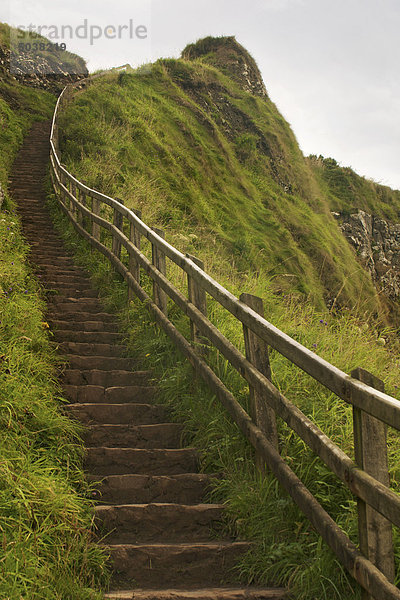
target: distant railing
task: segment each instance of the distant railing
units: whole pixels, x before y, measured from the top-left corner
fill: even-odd
[[[164,231],[150,227],[141,220],[139,211],[130,210],[119,201],[88,187],[71,175],[61,163],[58,147],[58,118],[61,108],[70,101],[77,83],[66,87],[58,99],[53,119],[50,146],[51,175],[54,189],[60,206],[77,230],[95,248],[107,257],[128,284],[130,297],[137,296],[220,400],[255,450],[257,464],[262,469],[264,465],[272,472],[348,571],[363,588],[363,597],[378,600],[400,600],[400,591],[394,584],[394,558],[392,536],[392,523],[400,528],[400,496],[389,488],[386,435],[387,424],[400,431],[400,401],[384,393],[384,383],[363,369],[356,369],[350,376],[323,359],[275,327],[263,317],[263,299],[244,293],[238,299],[204,271],[202,262],[193,256],[185,255],[164,240]],[[273,348],[353,407],[355,462],[346,454],[271,383],[267,345]],[[358,501],[359,549],[338,526],[280,456],[277,441],[276,415],[283,419],[288,425],[356,496]],[[243,408],[207,363],[204,338],[221,353],[248,383],[250,395],[250,416]],[[245,343],[245,357],[207,318],[207,293],[242,323]],[[167,297],[191,319],[191,341],[187,340],[168,318]],[[168,280],[167,258],[186,273],[188,285],[187,297]],[[141,285],[141,269],[154,281],[152,299]],[[151,243],[151,259],[141,251],[142,236]],[[122,246],[128,252],[129,265],[120,260]],[[105,215],[101,208],[111,207],[112,217]]]

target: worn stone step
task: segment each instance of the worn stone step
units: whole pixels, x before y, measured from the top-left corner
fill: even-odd
[[[102,308],[100,304],[99,300],[91,298],[87,299],[84,298],[76,299],[62,297],[56,298],[48,305],[48,312],[51,314],[63,315],[65,319],[65,314],[72,313],[76,315],[93,313],[97,314],[102,312]]]
[[[135,402],[147,404],[153,402],[156,391],[155,386],[140,386],[140,385],[116,387],[108,387],[92,385],[64,385],[63,390],[66,397],[73,403],[114,403],[118,404],[126,402]]]
[[[58,305],[64,306],[68,306],[70,310],[72,309],[76,310],[83,309],[89,312],[91,311],[100,312],[102,307],[99,300],[95,298],[83,295],[78,298],[62,296],[56,296],[51,299],[51,304],[58,309]]]
[[[133,369],[137,361],[132,358],[124,358],[112,356],[82,356],[74,354],[65,354],[65,357],[68,361],[70,368],[75,369],[82,369],[84,370],[95,369],[107,371],[117,370],[122,371],[122,370],[129,371],[129,369]]]
[[[85,469],[89,474],[100,476],[130,474],[167,475],[173,475],[185,473],[194,473],[198,471],[199,459],[197,450],[193,448],[163,449],[123,448],[94,447],[86,449],[85,458]]]
[[[54,340],[61,343],[64,342],[87,343],[112,344],[117,344],[121,342],[122,338],[121,334],[116,332],[88,331],[62,330],[58,329],[53,330]],[[77,313],[77,320],[79,317],[79,313]]]
[[[53,330],[84,332],[103,332],[118,333],[118,325],[114,322],[108,322],[92,320],[86,321],[48,319],[48,323]],[[75,342],[73,343],[80,344]]]
[[[65,369],[62,375],[63,382],[67,385],[84,385],[86,384],[105,387],[142,385],[147,383],[151,375],[151,371],[135,371],[117,370],[109,371],[93,369],[92,370],[72,369]]]
[[[168,421],[168,411],[166,407],[161,405],[132,403],[124,403],[120,404],[112,403],[78,403],[66,405],[63,409],[65,413],[87,425],[96,424],[114,424],[133,425],[146,425],[158,423],[164,423]]]
[[[77,275],[73,273],[69,274],[61,274],[55,272],[51,273],[46,273],[46,283],[59,286],[72,287],[75,285],[91,287],[91,282],[89,278],[83,275]]]
[[[195,587],[202,585],[206,581],[208,585],[220,585],[239,582],[239,575],[235,568],[243,555],[253,547],[249,542],[215,542],[209,543],[151,544],[129,544],[107,545],[107,549],[110,553],[113,570],[113,580],[115,584],[133,584],[150,587],[190,586]]]
[[[179,588],[159,589],[143,589],[137,588],[129,590],[121,590],[111,591],[104,596],[105,600],[284,600],[288,598],[285,588],[229,587],[186,589]]]
[[[224,510],[223,505],[211,504],[186,505],[173,503],[151,503],[147,504],[115,505],[99,506],[95,507],[96,522],[99,537],[106,535],[105,542],[111,544],[162,542],[166,540],[170,543],[207,541],[218,533],[222,533],[223,525],[222,517]]]
[[[95,495],[102,503],[111,504],[162,503],[198,504],[203,502],[211,488],[213,477],[202,473],[184,473],[186,474],[166,475],[130,474],[105,476],[98,484],[98,476],[87,475],[89,482],[96,482],[97,495]]]
[[[66,268],[70,266],[74,266],[74,262],[73,262],[72,258],[62,257],[58,257],[50,256],[46,253],[42,254],[37,253],[32,251],[29,256],[30,261],[35,263],[36,267],[41,267],[42,265],[46,265],[50,263],[54,268],[60,267],[61,268]]]
[[[71,342],[62,342],[57,345],[60,351],[66,354],[71,354],[83,356],[87,356],[91,355],[107,357],[123,357],[127,351],[125,346],[117,344],[89,343]]]
[[[84,298],[97,299],[98,297],[98,292],[90,287],[91,286],[82,288],[78,287],[70,288],[57,287],[51,286],[44,282],[42,282],[43,287],[48,299],[54,302],[55,300],[59,301],[63,301],[77,298],[80,300]]]
[[[91,425],[86,427],[82,435],[87,446],[94,447],[104,446],[109,447],[142,448],[179,448],[181,445],[181,440],[183,429],[182,424],[164,422],[155,424],[141,425],[109,424]]]
[[[89,291],[95,292],[97,297],[98,291],[94,290],[91,284],[88,280],[78,281],[73,281],[72,277],[71,280],[66,282],[58,281],[53,281],[46,277],[39,277],[41,284],[47,288],[61,290],[66,293],[70,290],[74,290],[85,291],[85,293]]]
[[[86,312],[82,310],[72,310],[73,306],[69,305],[67,310],[60,310],[60,307],[57,307],[57,310],[48,308],[47,313],[46,313],[49,319],[68,321],[79,323],[87,321],[101,321],[105,323],[113,323],[116,327],[118,322],[115,314],[102,311],[96,313],[90,312]]]
[[[70,275],[83,276],[81,277],[89,276],[81,269],[83,268],[78,267],[73,264],[67,267],[57,266],[53,264],[49,263],[43,263],[40,266],[35,264],[35,269],[37,272],[55,276]]]

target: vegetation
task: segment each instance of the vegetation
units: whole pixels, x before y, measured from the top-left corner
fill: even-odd
[[[338,211],[349,214],[361,209],[380,217],[398,222],[400,215],[400,191],[376,183],[358,175],[350,167],[342,168],[335,159],[312,155],[308,159],[312,169],[329,200],[332,210]]]
[[[238,83],[200,59],[192,60],[158,60],[150,72],[113,75],[102,78],[81,94],[65,113],[62,125],[64,156],[73,172],[96,188],[122,198],[127,205],[142,210],[144,218],[166,228],[173,242],[182,248],[191,250],[193,245],[179,242],[183,230],[197,235],[196,252],[205,255],[211,249],[232,260],[239,271],[264,273],[274,278],[274,288],[284,293],[295,290],[320,308],[330,301],[356,308],[361,312],[379,312],[382,306],[370,277],[358,263],[354,251],[344,240],[337,223],[331,214],[333,204],[332,195],[325,194],[309,163],[302,155],[292,132],[268,97],[255,96],[242,89]]]
[[[343,239],[330,213],[335,201],[344,203],[338,189],[332,190],[300,152],[291,130],[267,97],[257,97],[244,90],[239,80],[217,70],[212,45],[207,41],[192,60],[162,60],[142,73],[109,75],[79,94],[66,111],[61,125],[63,160],[75,175],[97,189],[123,199],[124,204],[142,211],[145,222],[166,228],[167,239],[181,250],[197,255],[206,263],[206,270],[237,296],[244,291],[263,297],[268,320],[346,372],[362,366],[385,380],[388,392],[397,395],[398,345],[391,330],[368,324],[360,315],[380,307],[370,280]],[[217,481],[211,498],[227,503],[227,531],[257,542],[255,550],[246,556],[239,567],[244,582],[288,585],[296,598],[307,600],[358,598],[360,592],[288,497],[270,476],[262,477],[253,469],[252,451],[211,392],[193,377],[191,368],[149,318],[143,307],[134,301],[127,309],[126,287],[104,258],[91,252],[54,207],[57,223],[81,263],[91,271],[110,308],[120,311],[121,323],[126,329],[127,341],[145,368],[151,368],[160,384],[160,400],[169,404],[176,419],[185,423],[188,442],[203,450],[203,470],[223,473],[223,478]],[[353,455],[351,408],[273,351],[271,359],[274,384],[348,454]],[[340,526],[357,542],[355,502],[350,493],[283,423],[279,422],[280,453]],[[210,352],[209,359],[219,376],[247,409],[248,391],[244,382],[217,353]],[[237,347],[243,349],[242,328],[220,307],[209,298],[210,318]],[[390,470],[393,489],[399,491],[399,436],[390,432]],[[188,336],[188,320],[171,305],[168,312],[175,325]],[[184,292],[186,284],[178,270],[169,263],[168,277]],[[328,311],[323,304],[326,297],[342,305],[342,311]],[[373,202],[384,211],[384,201],[377,195]],[[396,532],[396,557],[400,557],[400,543]],[[143,276],[143,284],[150,293],[151,283]]]
[[[24,87],[4,74],[0,86],[0,182],[6,194],[6,201],[0,214],[0,527],[0,597],[6,600],[94,600],[102,596],[94,591],[101,581],[106,582],[105,559],[101,550],[94,543],[90,532],[92,517],[90,490],[85,481],[82,465],[83,447],[78,426],[60,413],[63,401],[57,379],[59,361],[53,348],[44,317],[45,297],[27,262],[28,248],[23,238],[12,198],[7,194],[7,183],[10,167],[23,138],[33,121],[50,118],[55,102],[55,96],[41,90]]]

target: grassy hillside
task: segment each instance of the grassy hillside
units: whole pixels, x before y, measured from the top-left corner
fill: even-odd
[[[332,210],[350,214],[360,209],[385,219],[395,222],[400,221],[400,191],[376,183],[358,175],[350,168],[340,166],[334,159],[314,156],[307,157],[312,170],[327,198]]]
[[[50,93],[20,85],[4,71],[0,71],[0,183],[6,194],[6,200],[0,212],[0,453],[0,597],[6,600],[93,600],[101,597],[93,590],[105,576],[103,553],[95,546],[89,532],[92,519],[91,502],[84,497],[91,495],[82,471],[82,446],[79,427],[61,414],[62,398],[57,379],[58,359],[52,345],[44,315],[45,305],[43,293],[27,262],[28,248],[21,233],[19,219],[7,190],[7,180],[13,160],[25,134],[34,120],[50,119],[56,98]]]
[[[275,290],[296,291],[321,308],[326,300],[366,311],[378,311],[380,303],[370,278],[358,263],[354,252],[345,241],[331,213],[331,200],[309,162],[302,155],[292,131],[268,97],[252,94],[237,81],[210,64],[214,61],[212,53],[192,60],[159,60],[149,73],[111,75],[103,78],[79,95],[67,111],[62,125],[64,160],[79,177],[101,190],[119,197],[129,206],[142,209],[145,219],[166,228],[169,238],[183,249],[194,250],[183,242],[181,233],[197,235],[196,251],[206,258],[210,248],[214,257],[216,248],[225,257],[230,257],[239,271],[263,273],[274,280]],[[235,42],[231,42],[230,53],[242,52]]]
[[[300,151],[290,129],[257,81],[257,69],[231,40],[206,40],[185,50],[183,60],[159,60],[150,72],[106,76],[81,93],[67,110],[61,125],[63,160],[74,174],[89,184],[122,199],[127,206],[141,209],[147,223],[165,227],[169,242],[205,260],[207,270],[236,295],[244,291],[263,297],[268,320],[346,372],[361,366],[384,379],[389,393],[398,394],[398,345],[391,331],[371,328],[358,316],[365,310],[377,310],[378,302],[372,284],[343,238],[330,214],[335,196]],[[217,483],[212,497],[228,504],[228,532],[256,541],[255,548],[239,566],[243,581],[288,586],[298,600],[352,600],[360,597],[360,592],[288,497],[271,477],[262,478],[253,469],[252,451],[214,397],[193,375],[191,368],[149,319],[144,308],[133,303],[126,309],[126,288],[107,263],[80,240],[55,209],[60,228],[83,264],[93,272],[111,306],[120,311],[121,321],[144,369],[150,367],[161,381],[160,400],[168,403],[176,419],[184,422],[188,441],[203,450],[203,470],[225,474]],[[276,353],[270,353],[274,384],[348,454],[352,455],[352,409]],[[343,529],[357,542],[355,500],[348,491],[283,423],[279,422],[280,453]],[[218,354],[208,356],[220,377],[246,408],[248,404],[248,388]],[[243,336],[240,325],[209,298],[209,318],[242,350]],[[390,433],[390,474],[393,488],[399,491],[399,435]],[[180,330],[188,336],[188,321],[172,306],[168,314]],[[355,309],[329,315],[323,302],[328,298]],[[169,264],[169,276],[178,288],[186,292],[186,280]],[[248,66],[254,84],[242,80],[242,58]],[[399,537],[396,532],[396,557],[400,557]],[[149,292],[152,286],[143,278]]]

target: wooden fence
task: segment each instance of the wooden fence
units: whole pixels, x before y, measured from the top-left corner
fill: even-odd
[[[125,207],[123,203],[88,187],[71,175],[61,163],[58,147],[58,116],[63,105],[71,100],[77,83],[66,87],[58,99],[53,119],[51,135],[51,176],[58,203],[78,232],[109,260],[128,283],[130,297],[137,296],[219,399],[255,450],[257,462],[261,469],[265,463],[340,561],[363,589],[363,597],[378,600],[400,600],[400,591],[394,584],[394,558],[391,525],[400,526],[400,496],[389,488],[386,435],[387,424],[400,431],[400,401],[384,393],[383,383],[365,370],[357,369],[350,376],[323,359],[275,327],[264,318],[262,299],[244,293],[238,299],[205,272],[200,260],[180,252],[167,242],[162,231],[151,228],[142,221],[139,214]],[[353,407],[355,462],[344,452],[274,386],[270,379],[268,345],[273,348]],[[276,414],[288,425],[350,490],[358,499],[359,549],[338,526],[281,457],[277,447]],[[203,337],[220,352],[248,383],[250,395],[250,416],[243,408],[208,364],[203,347],[198,343]],[[242,323],[245,343],[245,356],[207,319],[207,293]],[[187,340],[167,317],[167,297],[190,318],[192,340]],[[187,297],[168,280],[167,259],[173,262],[186,274],[188,285]],[[149,296],[140,284],[142,270],[153,280],[153,297]],[[151,243],[151,258],[141,252],[141,241],[144,237]],[[125,248],[130,261],[121,261],[121,248]]]

